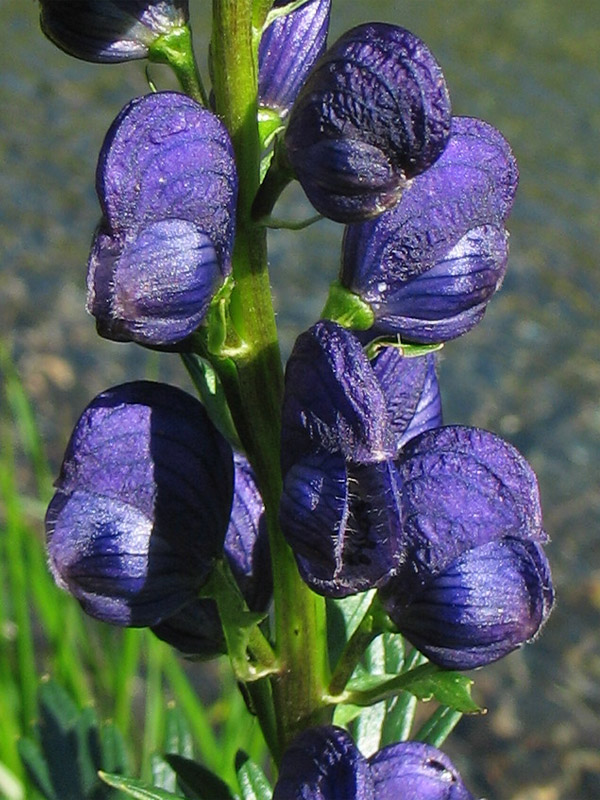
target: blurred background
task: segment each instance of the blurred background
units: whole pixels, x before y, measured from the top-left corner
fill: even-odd
[[[478,425],[503,435],[526,456],[539,476],[558,604],[538,642],[475,675],[475,698],[488,709],[487,717],[464,718],[446,745],[474,794],[494,800],[597,800],[600,796],[600,268],[600,104],[600,6],[587,0],[556,4],[545,0],[408,0],[404,2],[333,0],[331,40],[352,25],[374,19],[402,24],[426,40],[445,72],[455,114],[482,117],[500,129],[512,145],[520,167],[521,183],[510,224],[511,254],[505,284],[475,331],[443,348],[440,369],[446,422]],[[0,0],[0,165],[0,235],[1,247],[0,338],[31,403],[52,474],[56,474],[68,435],[79,412],[95,394],[112,384],[147,376],[187,385],[177,357],[152,355],[135,346],[110,343],[96,337],[93,321],[85,312],[85,268],[90,240],[100,213],[93,185],[97,154],[108,126],[128,99],[148,91],[143,63],[101,67],[76,61],[57,50],[39,33],[37,3]],[[284,354],[288,354],[296,335],[316,319],[339,263],[342,226],[322,220],[306,232],[274,232],[270,241],[271,268]],[[300,219],[312,213],[299,188],[290,187],[277,207],[278,216]],[[191,1],[197,49],[203,72],[208,32],[202,18],[210,3]],[[17,454],[14,481],[23,496],[34,493],[36,477],[28,459]],[[39,537],[41,510],[33,503],[27,509],[31,534]],[[150,74],[160,89],[173,86],[169,74],[154,66]],[[1,410],[6,433],[10,426],[6,402]],[[1,633],[5,653],[10,637],[6,628]],[[6,529],[8,512],[5,506],[0,522]]]

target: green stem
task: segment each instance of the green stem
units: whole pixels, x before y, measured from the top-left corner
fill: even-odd
[[[201,104],[208,106],[208,99],[197,65],[193,49],[193,41],[191,31],[187,25],[157,38],[149,48],[149,60],[158,63],[166,63],[172,68],[184,92]]]
[[[281,402],[283,389],[283,375],[267,265],[266,231],[252,223],[251,207],[259,185],[260,150],[257,117],[257,57],[258,39],[253,23],[254,6],[251,0],[213,0],[212,71],[217,112],[229,130],[235,151],[239,180],[236,241],[233,256],[234,291],[232,295],[231,316],[246,346],[241,355],[235,358],[238,380],[233,392],[240,397],[232,409],[234,422],[255,471],[265,505],[274,577],[275,649],[281,671],[271,680],[279,730],[279,753],[299,730],[322,716],[328,669],[326,650],[324,600],[310,592],[300,578],[291,552],[284,540],[278,524],[278,508],[282,485],[279,459]],[[262,11],[270,4],[261,2]]]

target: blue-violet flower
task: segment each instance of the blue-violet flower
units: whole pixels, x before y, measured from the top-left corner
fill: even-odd
[[[192,333],[203,320],[213,296],[231,270],[237,188],[237,178],[233,150],[227,130],[217,117],[187,96],[174,92],[161,92],[135,99],[121,111],[106,136],[97,167],[97,191],[104,214],[93,243],[88,266],[88,309],[96,318],[98,332],[106,338],[152,345],[174,344]]]
[[[308,729],[301,733],[283,755],[278,781],[274,787],[273,800],[378,800],[474,800],[473,796],[466,788],[459,774],[449,758],[435,747],[419,742],[403,742],[385,747],[367,759],[360,752],[347,732],[335,725]]]
[[[302,578],[320,595],[339,597],[377,587],[384,606],[399,631],[437,664],[465,670],[495,660],[535,636],[549,615],[554,599],[549,567],[541,546],[548,540],[542,526],[537,480],[530,466],[512,446],[488,431],[460,426],[441,427],[439,392],[431,357],[403,358],[395,347],[384,348],[370,363],[355,336],[334,322],[320,322],[299,337],[288,363],[283,407],[282,460],[284,483],[280,514],[283,532],[295,555]]]
[[[74,595],[89,614],[106,622],[127,626],[153,626],[193,600],[212,570],[215,559],[221,556],[231,508],[233,488],[233,460],[230,446],[211,423],[202,405],[187,393],[164,384],[141,381],[115,387],[98,395],[83,412],[71,437],[46,517],[47,543],[50,567],[57,583]]]
[[[340,279],[341,284],[370,304],[376,320],[369,336],[399,334],[406,341],[428,343],[445,341],[465,333],[480,320],[492,295],[501,284],[506,266],[508,247],[504,222],[511,209],[518,181],[516,162],[506,141],[496,129],[481,120],[459,117],[452,120],[450,139],[442,155],[427,171],[413,179],[397,205],[374,220],[348,226],[345,231]]]
[[[442,153],[449,134],[451,113],[449,97],[441,69],[424,43],[410,32],[396,26],[382,23],[370,23],[351,29],[329,48],[310,73],[293,106],[285,138],[288,158],[310,201],[320,213],[337,221],[348,223],[376,216],[397,203],[408,181],[431,166]]]

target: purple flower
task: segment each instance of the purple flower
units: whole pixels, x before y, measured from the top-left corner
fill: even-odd
[[[45,35],[62,50],[75,57],[92,62],[120,62],[147,57],[151,46],[157,38],[185,25],[189,17],[187,0],[40,0],[41,6],[40,24]]]
[[[498,131],[483,121],[469,118],[453,118],[449,141],[442,155],[430,169],[415,178],[405,190],[397,206],[374,220],[348,226],[345,232],[340,280],[344,286],[370,304],[375,316],[371,335],[399,334],[404,340],[427,343],[444,341],[465,333],[480,320],[492,295],[501,284],[506,266],[508,247],[504,222],[511,209],[518,182],[516,162],[507,143]]]
[[[376,216],[397,203],[408,181],[431,166],[441,154],[446,144],[450,127],[450,102],[441,69],[422,41],[405,29],[382,23],[372,23],[359,26],[347,32],[320,59],[307,79],[292,109],[285,140],[288,157],[310,201],[321,214],[346,224]]]
[[[330,596],[345,596],[383,584],[396,569],[402,558],[400,489],[395,459],[404,440],[441,421],[439,392],[431,358],[405,360],[394,350],[384,351],[372,366],[356,337],[333,322],[320,322],[298,338],[288,363],[283,407],[282,458],[284,485],[280,514],[283,531],[295,554],[302,577],[316,592]]]
[[[287,367],[283,409],[282,456],[284,483],[280,514],[283,532],[293,550],[303,579],[319,594],[338,597],[377,587],[386,611],[401,633],[438,665],[465,670],[495,660],[535,636],[549,615],[554,598],[549,567],[541,546],[548,540],[542,526],[537,480],[530,466],[512,446],[490,432],[459,426],[441,427],[441,409],[432,358],[403,358],[395,348],[386,348],[370,363],[355,336],[333,322],[320,322],[298,338]]]
[[[282,116],[287,115],[301,87],[314,64],[324,52],[329,24],[331,0],[309,0],[301,6],[290,13],[276,18],[263,33],[259,49],[259,97],[260,105],[274,109]],[[276,0],[272,9],[277,9],[289,4],[289,0]]]
[[[273,800],[390,800],[414,798],[420,800],[474,800],[448,756],[432,746],[418,742],[404,742],[384,747],[368,759],[364,758],[346,731],[336,726],[326,726],[307,730],[300,734],[284,754],[277,783],[274,789]]]
[[[97,171],[97,191],[104,214],[93,244],[88,266],[88,309],[96,318],[98,332],[106,338],[155,345],[176,343],[193,332],[204,319],[212,298],[231,269],[237,190],[237,178],[233,151],[227,130],[216,116],[182,93],[162,92],[135,99],[123,109],[110,128],[101,150]]]
[[[46,517],[47,542],[50,567],[57,583],[75,596],[89,614],[107,622],[128,626],[154,626],[193,600],[212,570],[214,560],[221,556],[231,508],[233,487],[233,462],[230,446],[212,424],[200,403],[179,389],[159,383],[137,382],[114,387],[97,396],[82,414],[71,437]]]

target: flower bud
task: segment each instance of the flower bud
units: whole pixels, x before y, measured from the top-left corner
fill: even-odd
[[[454,118],[447,147],[433,166],[411,182],[397,206],[374,220],[347,227],[344,238],[340,283],[370,305],[376,319],[369,335],[399,335],[406,341],[429,343],[445,341],[463,334],[480,320],[491,297],[501,284],[506,268],[508,248],[504,222],[511,209],[518,181],[516,162],[507,143],[498,131],[483,121],[469,118]]]
[[[40,24],[45,35],[62,50],[75,57],[92,62],[120,62],[147,57],[151,46],[157,38],[185,25],[189,17],[187,0],[40,0],[41,6]]]
[[[420,800],[473,800],[473,796],[466,788],[459,774],[449,758],[434,746],[418,742],[403,742],[385,747],[367,759],[363,757],[348,732],[336,726],[325,726],[308,729],[301,733],[283,755],[278,780],[274,789],[273,800],[338,800],[396,800],[400,798],[414,798]]]
[[[259,104],[275,110],[283,117],[287,115],[301,87],[314,64],[324,52],[329,24],[331,0],[310,0],[290,13],[276,18],[263,32],[259,49]],[[288,4],[290,0],[276,0],[272,9],[277,9]]]
[[[211,423],[201,403],[180,390],[166,385],[142,381],[118,386],[98,395],[82,414],[71,437],[46,517],[47,542],[50,567],[57,583],[74,595],[89,614],[106,622],[127,626],[151,626],[170,616],[197,597],[198,591],[210,574],[215,559],[221,555],[231,509],[233,486],[233,466],[230,446]]]
[[[444,150],[450,129],[450,102],[441,69],[422,41],[406,30],[389,24],[371,23],[356,27],[342,36],[315,65],[293,106],[285,139],[288,158],[310,201],[320,213],[336,221],[348,223],[375,217],[397,203],[409,180],[430,167]]]
[[[109,339],[155,345],[176,343],[194,331],[203,320],[214,294],[230,271],[234,232],[237,177],[230,135],[215,115],[181,93],[162,92],[135,99],[122,110],[108,132],[100,154],[97,171],[97,190],[104,215],[94,240],[88,266],[88,310],[96,317],[98,332]]]

